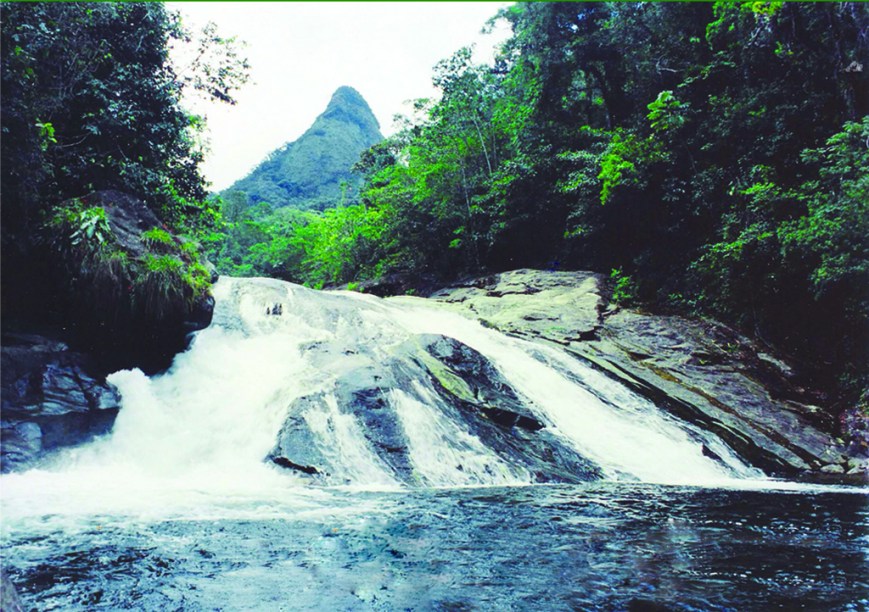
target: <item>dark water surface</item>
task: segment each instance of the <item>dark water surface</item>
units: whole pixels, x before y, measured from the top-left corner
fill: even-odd
[[[861,493],[745,491],[599,483],[594,485],[375,492],[332,491],[333,499],[317,511],[254,513],[249,517],[145,520],[134,517],[92,517],[79,520],[75,527],[47,516],[27,524],[4,524],[3,539],[6,566],[26,605],[37,610],[544,610],[869,610],[868,498]]]

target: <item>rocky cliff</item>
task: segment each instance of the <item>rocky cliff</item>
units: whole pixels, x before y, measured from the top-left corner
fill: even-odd
[[[91,373],[96,370],[92,360],[83,354],[71,351],[67,345],[41,336],[9,333],[3,336],[0,352],[0,380],[2,384],[2,419],[0,423],[0,468],[3,472],[27,468],[47,452],[57,448],[83,443],[96,436],[110,431],[119,407],[120,399],[115,389]]]
[[[77,350],[89,353],[110,371],[122,368],[139,367],[148,372],[158,371],[168,366],[174,356],[186,347],[189,333],[210,324],[214,304],[209,289],[213,275],[202,262],[196,248],[170,232],[143,201],[122,192],[99,191],[65,204],[48,224],[42,239],[46,258],[44,276],[37,281],[48,286],[49,296],[43,312],[37,313],[36,322],[52,321],[61,331],[59,338]]]
[[[135,366],[152,373],[163,369],[186,347],[190,332],[206,327],[212,319],[213,299],[208,291],[209,275],[194,249],[187,248],[181,239],[167,231],[143,202],[119,191],[99,191],[61,206],[39,234],[17,241],[22,253],[11,267],[4,261],[3,278],[2,361],[2,462],[2,471],[27,467],[54,448],[77,444],[110,430],[120,403],[115,391],[105,383],[106,373]]]

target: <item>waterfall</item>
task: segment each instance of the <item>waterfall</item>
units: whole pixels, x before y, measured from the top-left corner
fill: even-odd
[[[653,404],[572,357],[550,346],[512,338],[485,328],[478,323],[445,311],[435,311],[416,300],[394,314],[396,320],[401,320],[408,329],[452,335],[490,358],[507,378],[525,397],[536,414],[580,453],[597,462],[609,478],[624,477],[659,483],[702,484],[732,477],[757,477],[759,472],[746,466],[733,452],[714,436],[685,424],[657,408]],[[720,453],[721,463],[704,455],[703,445]]]
[[[319,292],[276,280],[222,278],[215,286],[216,309],[212,326],[200,332],[167,372],[148,378],[138,370],[117,372],[108,379],[120,389],[123,405],[111,434],[88,445],[57,454],[53,462],[29,474],[5,477],[6,497],[13,498],[24,489],[44,486],[57,490],[58,500],[79,490],[97,507],[106,508],[107,497],[148,499],[155,508],[184,492],[256,495],[265,491],[312,489],[308,484],[373,487],[515,485],[549,481],[566,482],[597,478],[700,485],[759,475],[712,435],[688,426],[555,347],[511,338],[429,301],[409,297],[386,299],[346,292]],[[462,373],[459,355],[474,359],[472,370],[495,387],[491,393]],[[444,357],[430,347],[439,343],[455,352]]]

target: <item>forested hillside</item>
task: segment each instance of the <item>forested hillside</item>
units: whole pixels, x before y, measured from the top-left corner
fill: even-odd
[[[717,2],[713,3],[520,3],[500,13],[514,31],[493,67],[475,64],[466,48],[438,64],[433,77],[442,98],[416,102],[417,113],[394,137],[368,151],[356,167],[365,179],[360,202],[318,214],[234,219],[226,232],[245,236],[223,268],[245,273],[262,272],[316,286],[377,278],[389,273],[434,274],[443,278],[529,266],[600,270],[613,276],[617,301],[638,300],[679,311],[712,314],[796,355],[822,382],[836,380],[855,392],[865,384],[869,325],[869,172],[869,6],[858,3]]]
[[[198,309],[207,307],[210,274],[201,258],[197,237],[212,230],[219,221],[219,210],[206,200],[208,193],[200,171],[202,118],[189,113],[180,105],[185,90],[233,104],[235,91],[246,81],[248,67],[235,40],[220,37],[213,25],[192,33],[160,3],[3,3],[0,9],[2,28],[2,229],[3,331],[40,331],[56,327],[65,342],[125,354],[117,364],[138,363],[142,351],[156,351],[165,359],[177,351],[189,329],[187,319]],[[172,46],[194,48],[188,63],[177,69],[169,56]]]
[[[377,121],[363,97],[354,88],[342,86],[333,95],[326,109],[302,136],[273,152],[248,175],[223,192],[225,198],[251,205],[267,202],[274,207],[290,206],[300,209],[321,209],[334,206],[346,198],[355,198],[361,182],[359,176],[352,173],[351,169],[363,151],[383,140]]]

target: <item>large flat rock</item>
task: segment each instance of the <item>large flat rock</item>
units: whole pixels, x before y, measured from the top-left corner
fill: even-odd
[[[552,272],[523,269],[465,282],[436,292],[431,297],[508,334],[553,342],[681,418],[714,432],[749,462],[772,475],[830,480],[836,472],[845,472],[847,481],[866,481],[866,471],[855,467],[843,440],[837,437],[834,420],[823,404],[823,396],[799,387],[791,366],[733,330],[715,322],[608,307],[609,293],[605,277],[587,272]]]
[[[436,292],[431,297],[436,300],[455,305],[459,305],[490,326],[514,335],[540,337],[563,344],[591,337],[599,326],[601,309],[604,303],[601,297],[603,277],[589,272],[545,272],[523,269],[483,278]]]

